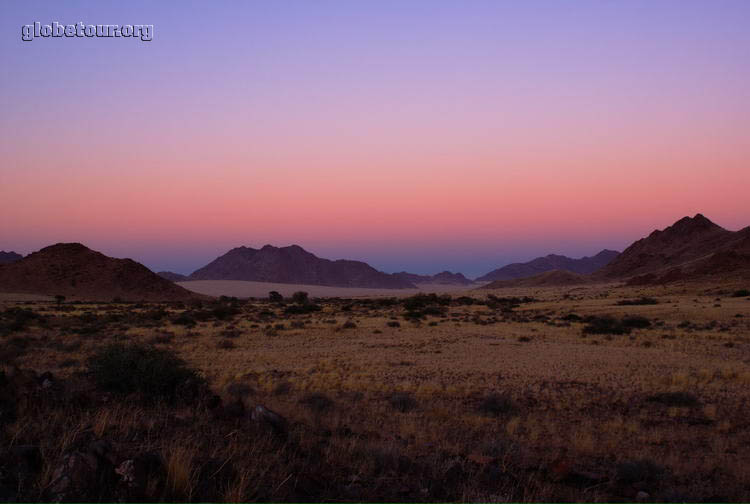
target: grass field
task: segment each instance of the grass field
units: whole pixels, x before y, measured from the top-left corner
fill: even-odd
[[[3,336],[3,358],[8,376],[23,376],[22,370],[50,371],[68,394],[83,390],[91,398],[86,407],[31,398],[18,399],[18,419],[4,426],[3,449],[24,445],[41,446],[45,469],[18,494],[28,501],[48,494],[56,463],[64,453],[94,439],[107,439],[120,461],[154,450],[163,462],[162,480],[153,474],[143,497],[152,500],[441,500],[480,501],[746,500],[750,483],[750,298],[734,294],[741,286],[688,285],[642,289],[600,286],[461,292],[448,297],[326,299],[284,304],[226,299],[200,305],[62,304],[40,301],[4,304],[6,322],[14,306],[42,316]],[[175,353],[207,380],[209,389],[223,398],[223,409],[147,402],[137,395],[113,397],[90,383],[87,360],[105,345],[135,342]],[[288,435],[281,441],[247,419],[252,407],[261,404],[288,419]],[[233,468],[217,487],[206,487],[206,468],[224,462]]]

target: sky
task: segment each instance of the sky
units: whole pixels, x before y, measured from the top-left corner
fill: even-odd
[[[502,265],[556,252],[578,258],[607,248],[620,250],[652,231],[699,212],[730,230],[750,226],[750,2],[745,0],[577,1],[238,1],[194,2],[2,0],[0,12],[0,249],[29,253],[56,242],[80,242],[114,257],[131,257],[153,269],[189,273],[233,247],[298,244],[322,257],[364,260],[380,270],[432,273],[448,269],[476,277]],[[23,24],[153,24],[153,39],[65,37],[21,40]]]

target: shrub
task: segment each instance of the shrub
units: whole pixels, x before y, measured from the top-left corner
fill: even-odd
[[[280,293],[276,291],[270,291],[269,294],[268,298],[270,302],[275,303],[282,303],[284,300],[283,296]]]
[[[668,406],[685,407],[690,407],[697,406],[699,402],[698,398],[693,394],[686,392],[665,392],[659,393],[647,397],[645,401],[654,402]]]
[[[627,334],[631,331],[631,327],[627,327],[620,321],[612,317],[606,316],[602,317],[588,317],[586,320],[587,324],[583,329],[583,334]]]
[[[141,344],[113,344],[102,349],[88,360],[88,372],[98,387],[104,390],[125,395],[137,393],[147,400],[163,399],[170,401],[176,398],[179,391],[192,386],[196,387],[203,384],[203,379],[193,370],[187,367],[186,363],[168,351]]]
[[[406,393],[393,393],[388,400],[388,401],[392,408],[400,412],[404,413],[412,410],[417,407],[417,402],[410,394]]]
[[[732,295],[732,297],[750,297],[750,290],[746,289],[742,289],[735,291]]]
[[[495,393],[489,395],[482,400],[478,408],[479,412],[487,416],[491,416],[495,417],[515,411],[515,406],[513,400],[506,394]]]
[[[299,402],[318,412],[322,412],[330,409],[333,407],[334,403],[329,397],[324,394],[320,393],[309,393],[303,397]]]
[[[172,319],[172,323],[176,325],[180,325],[188,327],[195,327],[196,323],[195,319],[190,316],[187,312],[183,312],[176,317]]]
[[[389,327],[397,328],[400,327],[400,323],[397,321],[390,321],[385,324]]]
[[[438,296],[436,293],[426,294],[421,293],[404,299],[402,304],[407,311],[417,311],[429,306],[434,305],[445,306],[451,303],[451,296]]]
[[[630,316],[622,318],[622,325],[627,328],[646,328],[651,326],[651,322],[646,317],[638,316]]]
[[[348,321],[343,324],[342,328],[347,329],[352,329],[357,327],[357,325],[352,321]]]
[[[617,301],[616,305],[622,306],[645,305],[654,305],[658,304],[658,300],[653,298],[647,297],[642,297],[637,299],[628,299]]]
[[[297,304],[303,305],[308,303],[309,302],[308,293],[303,291],[297,291],[299,292],[295,292],[292,296],[292,301]]]
[[[293,315],[296,314],[305,314],[319,311],[322,309],[319,305],[311,303],[305,304],[296,304],[287,306],[284,310],[284,313]]]
[[[653,484],[660,479],[664,472],[664,468],[649,460],[641,460],[626,461],[619,464],[616,469],[617,476],[616,477],[617,481],[627,484],[632,484],[640,482],[644,482]]]

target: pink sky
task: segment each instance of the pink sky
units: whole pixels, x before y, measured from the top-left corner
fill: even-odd
[[[747,3],[680,3],[686,16],[678,22],[667,8],[644,11],[624,4],[619,10],[597,3],[568,11],[550,6],[544,17],[522,7],[504,8],[480,2],[464,9],[457,4],[396,14],[371,3],[372,18],[335,1],[305,17],[288,8],[246,12],[248,36],[219,30],[209,36],[184,29],[203,16],[209,25],[232,20],[232,12],[186,12],[136,3],[132,8],[91,6],[85,13],[42,3],[33,7],[20,3],[2,7],[3,115],[0,126],[0,248],[27,253],[57,241],[78,241],[116,256],[131,256],[154,268],[190,272],[233,246],[297,243],[324,257],[362,259],[388,271],[433,272],[448,268],[475,276],[506,263],[554,252],[577,256],[625,246],[654,229],[699,212],[731,230],[750,225],[750,36],[737,18],[748,15]],[[111,17],[155,24],[154,41],[72,40],[19,41],[20,24],[66,17],[116,22]]]

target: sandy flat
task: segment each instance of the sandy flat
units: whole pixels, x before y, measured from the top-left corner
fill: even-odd
[[[181,286],[196,293],[214,296],[232,296],[242,298],[254,297],[259,298],[267,297],[270,291],[276,291],[285,296],[289,296],[298,291],[305,291],[312,297],[397,297],[413,295],[420,292],[453,293],[468,291],[474,286],[441,285],[437,284],[420,284],[417,289],[399,289],[334,287],[313,285],[274,283],[233,280],[196,280],[176,283]]]
[[[39,294],[17,293],[0,293],[0,301],[12,301],[16,302],[37,301],[47,301],[54,300],[54,296],[48,296]]]

